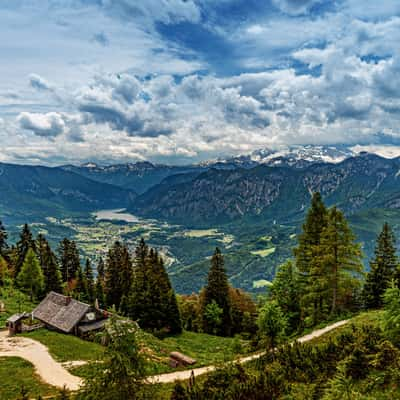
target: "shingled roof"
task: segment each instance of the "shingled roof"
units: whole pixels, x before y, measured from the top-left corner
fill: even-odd
[[[89,305],[78,301],[69,297],[53,292],[50,292],[46,297],[33,311],[33,317],[48,325],[66,333],[70,333],[73,329],[90,309]]]

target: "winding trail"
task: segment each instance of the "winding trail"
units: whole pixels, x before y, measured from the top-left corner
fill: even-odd
[[[0,332],[0,357],[20,357],[29,361],[34,365],[36,371],[43,381],[51,385],[61,388],[65,385],[67,389],[74,391],[78,390],[83,383],[82,379],[71,374],[64,366],[65,364],[55,361],[49,353],[47,347],[37,341],[27,338],[18,336],[9,337],[7,332]],[[196,377],[213,371],[217,368],[212,365],[208,366],[153,376],[148,378],[148,383],[172,383],[177,380],[188,380],[193,372]],[[342,320],[326,327],[315,331],[296,340],[302,343],[310,341],[346,324],[350,320]],[[265,354],[265,351],[236,360],[241,363],[245,363],[259,358]],[[73,361],[70,365],[80,365],[83,361]]]

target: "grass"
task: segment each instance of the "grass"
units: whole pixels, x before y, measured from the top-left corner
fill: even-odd
[[[195,238],[199,238],[203,237],[219,235],[217,229],[205,229],[203,230],[190,230],[185,232],[185,236]]]
[[[103,348],[100,344],[83,340],[75,336],[60,333],[44,329],[40,329],[35,331],[24,333],[23,336],[36,340],[48,347],[50,353],[58,362],[74,361],[78,360],[91,361],[97,360],[103,352]]]
[[[262,280],[253,281],[253,288],[258,288],[267,287],[273,284],[269,281],[264,279],[260,279]]]
[[[4,328],[6,324],[6,320],[13,314],[25,311],[28,312],[32,311],[36,304],[32,302],[30,302],[29,297],[18,290],[11,287],[2,287],[0,290],[0,302],[4,302],[6,312],[0,312],[0,328]]]
[[[5,357],[0,359],[0,400],[16,400],[20,394],[21,388],[23,386],[29,390],[29,397],[37,397],[39,394],[43,396],[53,395],[57,393],[57,389],[42,382],[35,372],[32,363],[17,357]]]

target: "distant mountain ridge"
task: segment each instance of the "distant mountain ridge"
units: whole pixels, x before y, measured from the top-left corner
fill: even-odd
[[[336,204],[349,213],[367,208],[400,208],[400,158],[388,159],[367,153],[354,157],[350,157],[339,163],[313,163],[306,167],[298,168],[291,166],[269,166],[264,164],[251,168],[240,168],[223,170],[212,168],[198,175],[192,180],[167,185],[162,183],[136,199],[131,211],[141,215],[162,218],[179,223],[202,224],[225,223],[241,218],[257,218],[289,220],[301,216],[308,204],[312,192],[320,191],[328,204]]]
[[[3,219],[9,219],[27,222],[49,216],[67,215],[71,213],[92,211],[104,208],[118,208],[125,207],[132,202],[136,195],[135,191],[123,189],[119,187],[94,181],[75,173],[58,168],[53,168],[41,166],[30,166],[0,163],[0,214]]]

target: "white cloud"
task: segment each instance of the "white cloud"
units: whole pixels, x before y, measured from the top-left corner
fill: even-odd
[[[22,129],[28,130],[32,131],[35,135],[47,137],[52,137],[57,136],[65,132],[65,125],[64,121],[62,117],[59,113],[52,112],[44,114],[32,113],[27,112],[23,112],[19,114],[17,119]]]

